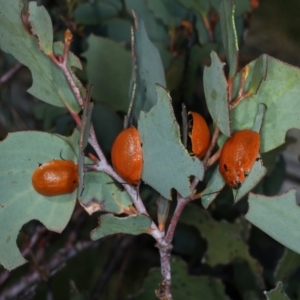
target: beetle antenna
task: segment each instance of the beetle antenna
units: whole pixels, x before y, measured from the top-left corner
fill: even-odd
[[[65,161],[66,160],[62,157],[62,153],[63,149],[61,149],[60,154],[60,158]]]
[[[218,190],[220,191],[217,191],[205,194],[201,196],[201,197],[214,194],[221,192],[223,190]]]
[[[222,190],[226,190],[226,189],[230,188],[230,187],[226,185],[225,188],[223,188],[220,190],[213,192],[202,195],[201,197],[204,196],[218,193],[222,191]]]

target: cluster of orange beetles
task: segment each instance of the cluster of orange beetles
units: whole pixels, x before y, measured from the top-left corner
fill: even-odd
[[[260,142],[259,134],[254,131],[245,129],[237,132],[227,139],[221,150],[219,162],[219,171],[227,185],[232,188],[239,188],[244,181],[245,177],[252,167],[259,154]],[[46,196],[54,196],[71,193],[79,186],[78,167],[72,160],[52,160],[42,164],[34,171],[32,178],[32,184],[37,193]],[[132,126],[121,131],[114,141],[111,152],[112,163],[115,170],[128,184],[138,185],[141,179],[143,160],[142,148],[140,138],[137,129]],[[210,143],[210,132],[207,123],[201,115],[195,112],[188,112],[192,120],[192,125],[189,132],[189,136],[191,141],[191,152],[200,159],[203,158],[209,147]]]

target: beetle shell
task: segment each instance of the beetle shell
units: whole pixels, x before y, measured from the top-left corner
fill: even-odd
[[[139,135],[137,129],[134,127],[130,127],[120,132],[114,141],[111,152],[112,163],[115,170],[128,184],[138,185],[141,177],[143,161],[142,153],[142,149]]]
[[[37,193],[46,196],[54,196],[71,193],[77,188],[79,183],[78,172],[78,167],[73,161],[69,160],[53,160],[40,165],[34,172],[32,176],[32,184]]]
[[[250,130],[243,130],[236,132],[230,137],[226,141],[221,151],[219,163],[219,170],[221,174],[227,185],[233,188],[239,188],[244,181],[247,174],[250,171],[259,155],[260,141],[260,137],[258,133],[254,131]]]
[[[189,135],[191,139],[192,149],[192,153],[194,154],[200,159],[204,156],[208,149],[210,144],[210,132],[207,124],[203,117],[199,114],[195,112],[189,112],[188,114],[192,116],[193,123],[191,132],[189,132]]]

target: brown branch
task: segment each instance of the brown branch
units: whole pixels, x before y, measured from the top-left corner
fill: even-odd
[[[56,58],[53,53],[49,55],[53,62],[62,70],[70,85],[74,94],[77,99],[79,104],[82,106],[84,102],[79,90],[74,81],[68,69],[67,63],[70,45],[72,40],[72,35],[70,31],[66,30],[64,38],[65,38],[64,56],[62,60]],[[121,183],[124,181],[113,169],[107,161],[100,146],[99,146],[93,126],[91,124],[89,139],[89,143],[94,149],[100,161],[99,161],[98,165],[93,168],[96,171],[102,171],[113,177],[116,180]],[[130,196],[136,208],[139,213],[149,215],[146,210],[144,205],[138,194],[137,190],[132,186],[125,183],[123,186]],[[81,120],[78,115],[73,113],[69,110],[70,113],[78,126],[81,126]],[[156,236],[160,236],[158,233],[159,231],[156,225],[153,223],[151,227],[155,232]]]
[[[183,198],[178,193],[177,200],[177,205],[169,225],[168,230],[164,238],[161,242],[156,245],[159,249],[161,265],[162,282],[160,285],[158,290],[156,290],[156,295],[159,299],[168,300],[172,300],[171,285],[171,268],[170,261],[172,246],[172,242],[177,224],[184,208],[191,200],[191,198]]]
[[[240,81],[239,90],[237,98],[231,101],[230,105],[230,109],[233,109],[239,102],[248,97],[252,95],[254,93],[250,90],[245,93],[244,90],[245,83],[249,73],[249,67],[248,65],[244,67],[241,72],[241,77]],[[232,99],[230,98],[229,98],[230,100]]]
[[[7,72],[1,76],[0,81],[0,87],[9,81],[23,66],[21,63],[18,63],[16,64]]]
[[[99,245],[100,241],[96,242],[92,241],[80,241],[73,246],[63,249],[58,250],[53,256],[49,262],[43,268],[47,273],[49,277],[51,277],[66,264],[66,262],[83,251],[91,247],[95,247]],[[33,271],[22,278],[12,286],[2,292],[0,296],[0,300],[5,300],[18,298],[21,294],[28,293],[28,291],[34,289],[42,280],[38,271]]]
[[[112,274],[117,268],[120,265],[125,253],[126,253],[127,249],[131,246],[132,242],[135,237],[130,235],[126,235],[121,237],[117,242],[114,248],[114,251],[112,251],[111,256],[106,265],[104,271],[99,278],[93,291],[91,299],[101,299],[101,292],[104,286],[105,286]]]

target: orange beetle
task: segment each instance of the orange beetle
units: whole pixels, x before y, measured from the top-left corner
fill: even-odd
[[[69,160],[52,160],[40,165],[34,172],[32,176],[32,184],[37,193],[46,196],[54,196],[71,193],[77,188],[79,184],[78,171],[78,167],[73,161]]]
[[[240,187],[243,182],[244,182],[245,178],[250,171],[252,167],[259,155],[260,141],[260,137],[258,133],[254,131],[250,130],[242,130],[236,132],[230,137],[226,141],[221,151],[219,162],[219,169],[220,173],[228,186],[235,189]]]
[[[192,129],[190,133],[189,131],[190,140],[191,138],[192,149],[192,153],[194,154],[200,159],[204,156],[208,149],[210,144],[210,132],[207,124],[203,117],[199,114],[195,112],[191,112],[187,113],[192,116]]]
[[[114,168],[119,175],[129,184],[138,185],[141,177],[143,160],[142,153],[142,149],[140,139],[138,132],[136,128],[132,126],[128,128],[121,131],[114,141],[111,152],[112,163]]]

